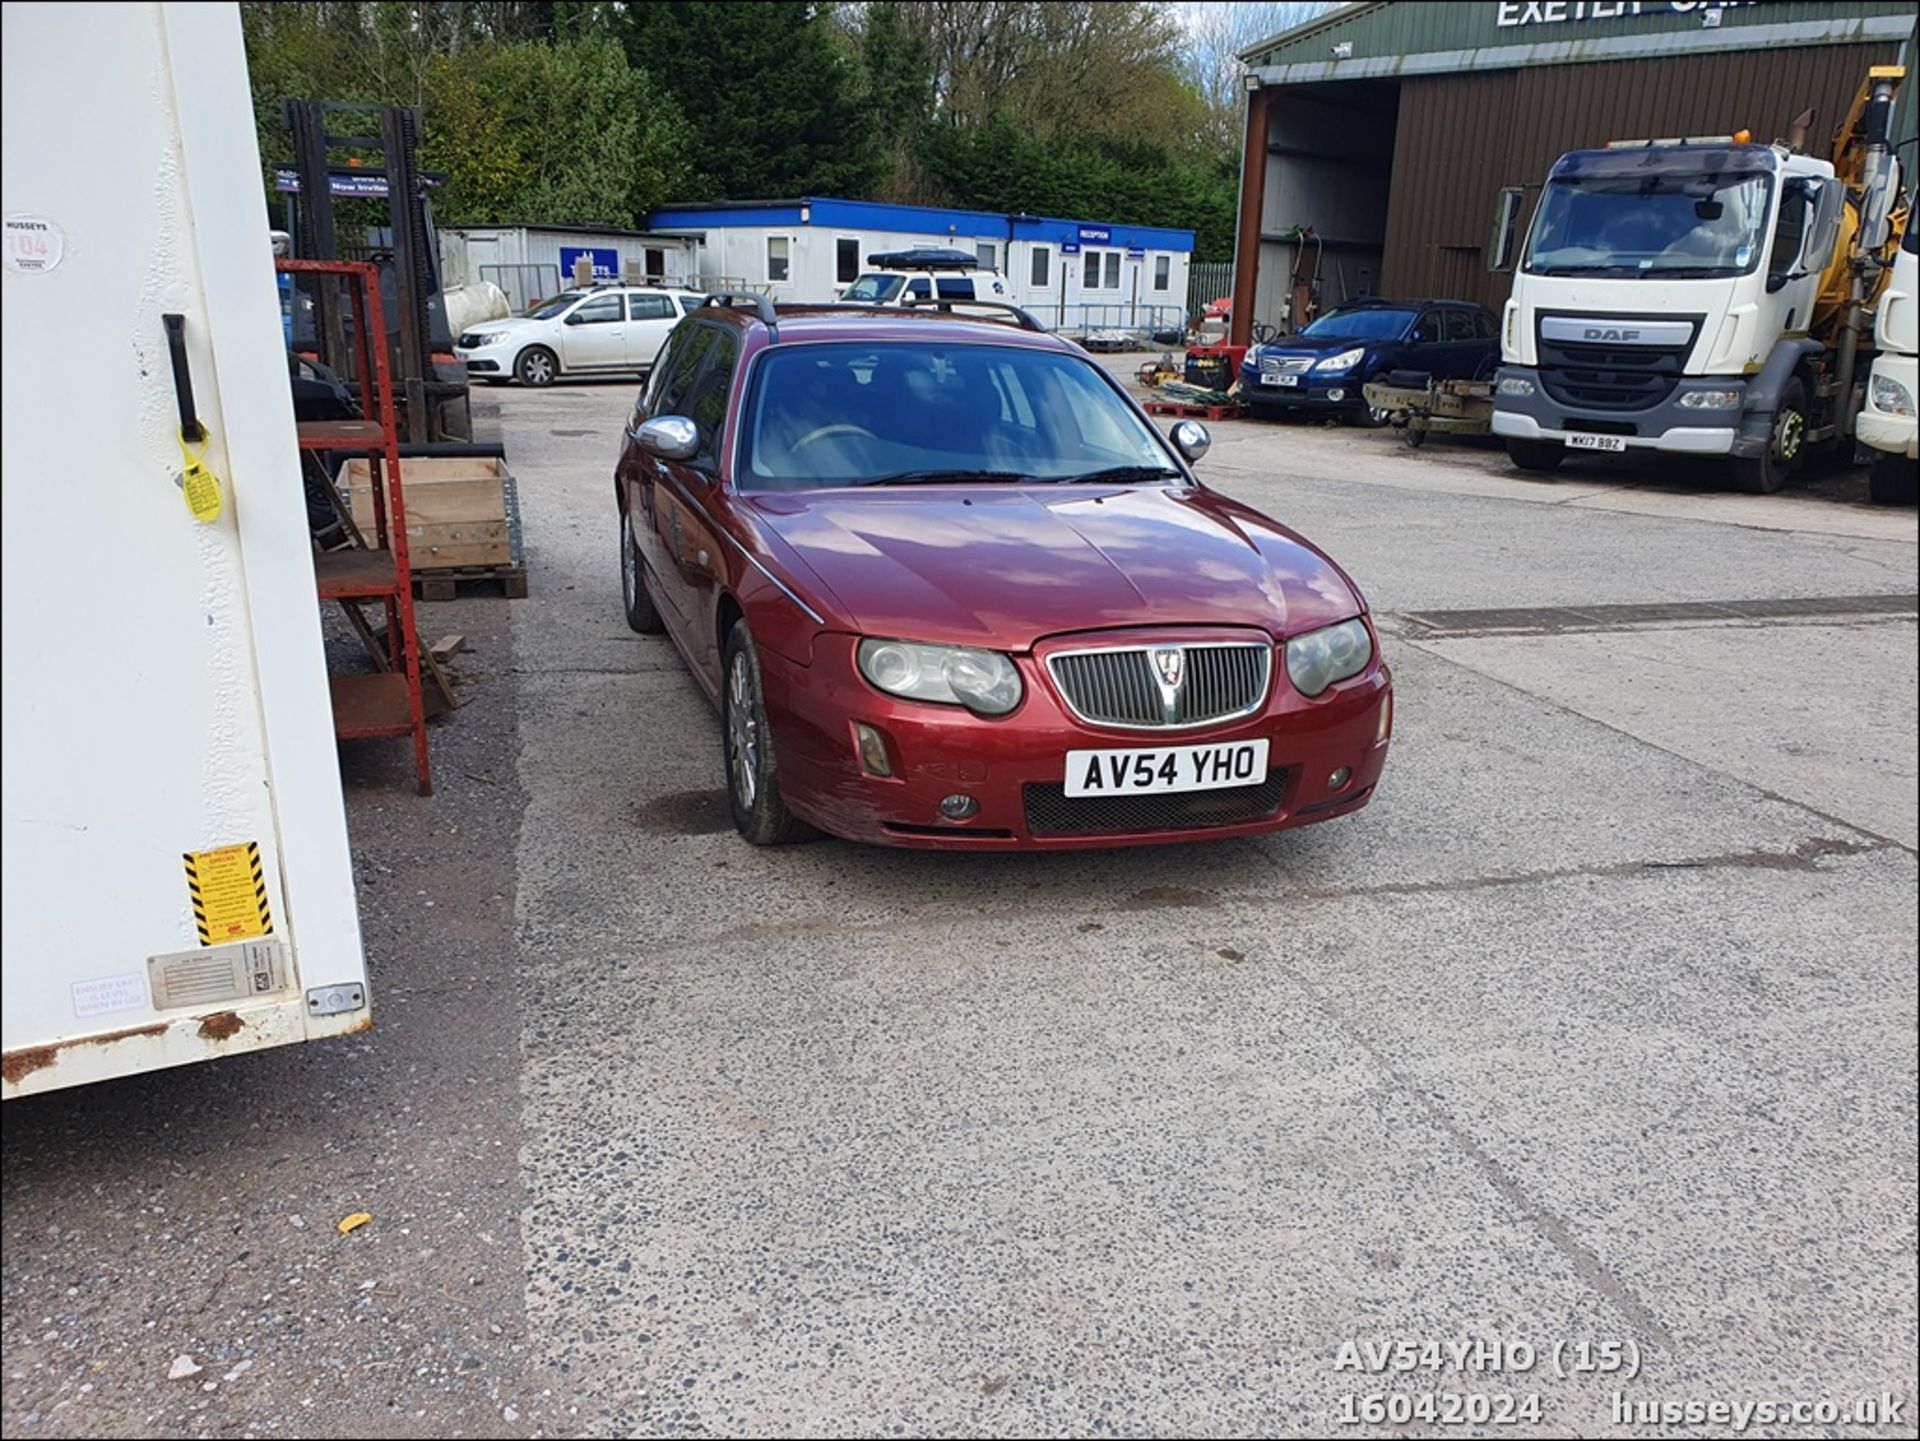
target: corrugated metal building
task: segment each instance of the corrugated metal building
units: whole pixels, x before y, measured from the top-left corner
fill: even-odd
[[[1302,227],[1315,233],[1304,245],[1306,267],[1318,261],[1321,309],[1356,294],[1459,297],[1499,307],[1510,289],[1510,275],[1488,272],[1486,258],[1499,192],[1507,186],[1527,187],[1523,228],[1549,165],[1563,152],[1616,139],[1752,131],[1757,139],[1780,138],[1800,111],[1816,111],[1809,148],[1821,152],[1872,64],[1914,63],[1915,9],[1909,3],[1616,3],[1605,0],[1460,0],[1456,3],[1405,3],[1351,4],[1246,50],[1248,109],[1234,288],[1236,339],[1254,320],[1285,324]],[[1916,80],[1901,97],[1896,119],[1904,167],[1915,172]]]

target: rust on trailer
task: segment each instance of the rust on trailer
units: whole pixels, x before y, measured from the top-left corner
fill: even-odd
[[[204,1016],[199,1022],[198,1031],[200,1038],[211,1041],[225,1041],[244,1028],[245,1023],[236,1011],[228,1010]]]
[[[63,1051],[77,1046],[104,1046],[135,1038],[165,1034],[170,1023],[162,1022],[119,1031],[84,1037],[52,1045],[20,1048],[6,1053],[0,1060],[0,1073],[8,1084],[17,1085],[27,1076],[56,1063]]]

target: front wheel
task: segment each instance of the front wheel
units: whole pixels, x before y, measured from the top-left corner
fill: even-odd
[[[620,565],[623,605],[626,622],[633,631],[642,634],[660,634],[665,628],[662,618],[647,589],[643,566],[633,539],[630,516],[623,510],[620,514]]]
[[[1738,488],[1753,494],[1771,494],[1781,490],[1803,461],[1808,420],[1804,387],[1799,379],[1788,382],[1772,418],[1768,444],[1760,456],[1732,461],[1734,479]]]
[[[789,812],[780,791],[775,753],[764,704],[758,651],[744,618],[733,624],[724,652],[722,699],[723,742],[731,814],[738,833],[752,844],[766,846],[785,844],[804,838],[811,829]]]
[[[531,387],[545,387],[551,385],[558,375],[559,367],[557,356],[545,347],[533,346],[522,352],[516,361],[515,374],[522,383]]]
[[[1555,470],[1565,458],[1565,446],[1559,442],[1508,438],[1506,445],[1509,458],[1516,467],[1527,472],[1546,473]]]
[[[1881,452],[1874,455],[1869,473],[1869,497],[1874,504],[1894,506],[1915,504],[1920,498],[1920,463],[1906,456]]]

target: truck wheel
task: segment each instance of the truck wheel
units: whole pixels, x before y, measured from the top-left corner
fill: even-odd
[[[1789,382],[1773,415],[1768,446],[1760,456],[1733,461],[1735,482],[1740,489],[1756,494],[1772,494],[1782,489],[1804,459],[1807,422],[1805,391],[1802,381],[1795,379]]]
[[[531,387],[544,387],[552,384],[559,370],[557,358],[553,352],[541,346],[533,346],[522,352],[516,360],[515,371],[517,378],[524,384]]]
[[[1543,473],[1554,471],[1565,458],[1565,446],[1558,441],[1540,441],[1509,438],[1506,443],[1509,458],[1515,466],[1524,471]]]
[[[1869,473],[1869,495],[1872,502],[1881,505],[1913,505],[1920,500],[1920,462],[1901,455],[1876,452]]]

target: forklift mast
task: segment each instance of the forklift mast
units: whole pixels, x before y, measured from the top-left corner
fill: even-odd
[[[422,117],[418,108],[315,100],[283,100],[281,113],[292,138],[298,186],[290,229],[296,258],[334,262],[340,255],[335,212],[336,185],[345,183],[348,193],[375,197],[385,191],[391,258],[377,257],[389,329],[387,344],[405,440],[415,445],[471,439],[469,392],[464,365],[454,359],[441,284],[437,237],[427,196],[429,179],[416,164]],[[323,284],[311,292],[320,359],[336,371],[350,375],[353,363],[337,293]],[[356,152],[350,165],[336,166],[328,158],[333,151]],[[377,163],[365,164],[360,154],[370,152]]]

